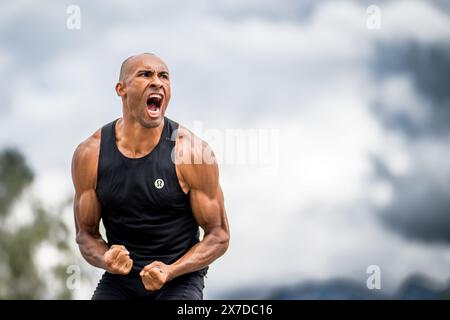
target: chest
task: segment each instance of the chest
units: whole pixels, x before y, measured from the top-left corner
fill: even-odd
[[[170,159],[164,161],[148,158],[141,161],[117,161],[104,163],[99,173],[97,185],[97,193],[100,201],[104,207],[109,208],[135,207],[141,209],[153,209],[166,210],[188,205],[188,197],[182,190],[176,171],[175,166]]]

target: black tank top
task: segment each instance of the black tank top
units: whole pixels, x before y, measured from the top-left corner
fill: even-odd
[[[115,128],[116,120],[102,127],[96,192],[101,205],[101,216],[105,227],[108,245],[124,245],[130,253],[130,257],[134,261],[131,275],[137,275],[144,266],[156,260],[171,264],[183,255],[195,244],[199,241],[199,227],[193,216],[188,196],[182,190],[176,174],[175,165],[171,159],[171,152],[175,145],[175,140],[171,138],[173,132],[178,128],[178,124],[164,116],[164,127],[159,142],[149,154],[139,158],[129,158],[122,154],[117,147],[116,142]]]

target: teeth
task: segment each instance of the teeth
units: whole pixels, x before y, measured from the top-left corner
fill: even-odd
[[[149,96],[149,98],[161,100],[162,98],[162,96],[158,94],[153,94]]]

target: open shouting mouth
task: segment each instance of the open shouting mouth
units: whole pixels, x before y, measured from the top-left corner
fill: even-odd
[[[161,106],[163,98],[163,95],[154,93],[155,94],[150,94],[150,95],[147,100],[147,111],[150,117],[152,118],[156,118],[160,116],[161,112]]]

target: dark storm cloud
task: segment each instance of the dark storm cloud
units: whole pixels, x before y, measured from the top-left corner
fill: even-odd
[[[410,174],[403,176],[397,176],[391,173],[381,158],[374,158],[373,161],[378,177],[390,182],[394,192],[390,205],[379,212],[383,222],[389,227],[400,232],[405,236],[409,238],[423,241],[438,242],[450,242],[450,188],[439,180],[435,178],[424,168],[419,168]]]
[[[408,142],[409,147],[413,150],[416,142],[428,142],[442,150],[448,150],[449,146],[448,136],[450,132],[450,42],[431,43],[427,44],[414,41],[400,43],[384,43],[378,46],[374,69],[376,80],[381,83],[393,75],[404,75],[412,81],[415,90],[426,103],[421,104],[419,108],[424,108],[429,117],[414,121],[406,105],[397,112],[385,112],[381,101],[375,101],[373,109],[388,130],[400,130]],[[390,173],[381,159],[374,161],[379,176],[390,182],[394,191],[392,203],[380,212],[383,221],[388,225],[408,237],[425,241],[450,242],[450,185],[448,181],[450,177],[445,177],[441,180],[430,172],[433,166],[442,171],[442,175],[448,174],[447,168],[442,166],[441,159],[434,158],[434,164],[420,159],[430,156],[414,152],[413,171],[405,175],[397,176]],[[408,103],[405,101],[397,101],[396,103]]]
[[[395,190],[394,199],[389,208],[382,210],[383,220],[389,225],[400,231],[408,237],[419,239],[426,241],[441,242],[450,242],[450,195],[449,188],[445,189],[428,175],[418,172],[417,173],[393,180],[394,190]]]
[[[411,41],[402,43],[383,43],[377,46],[376,59],[374,63],[374,71],[377,76],[377,81],[381,82],[390,76],[395,75],[404,75],[411,79],[417,92],[429,103],[423,106],[430,115],[428,120],[424,120],[420,123],[413,124],[409,119],[409,115],[404,113],[392,114],[381,114],[384,122],[388,127],[395,127],[403,130],[410,135],[447,135],[450,130],[450,91],[449,87],[450,81],[450,42],[442,43],[423,44],[416,41]],[[375,106],[374,110],[380,110]],[[401,101],[397,103],[405,103]]]

